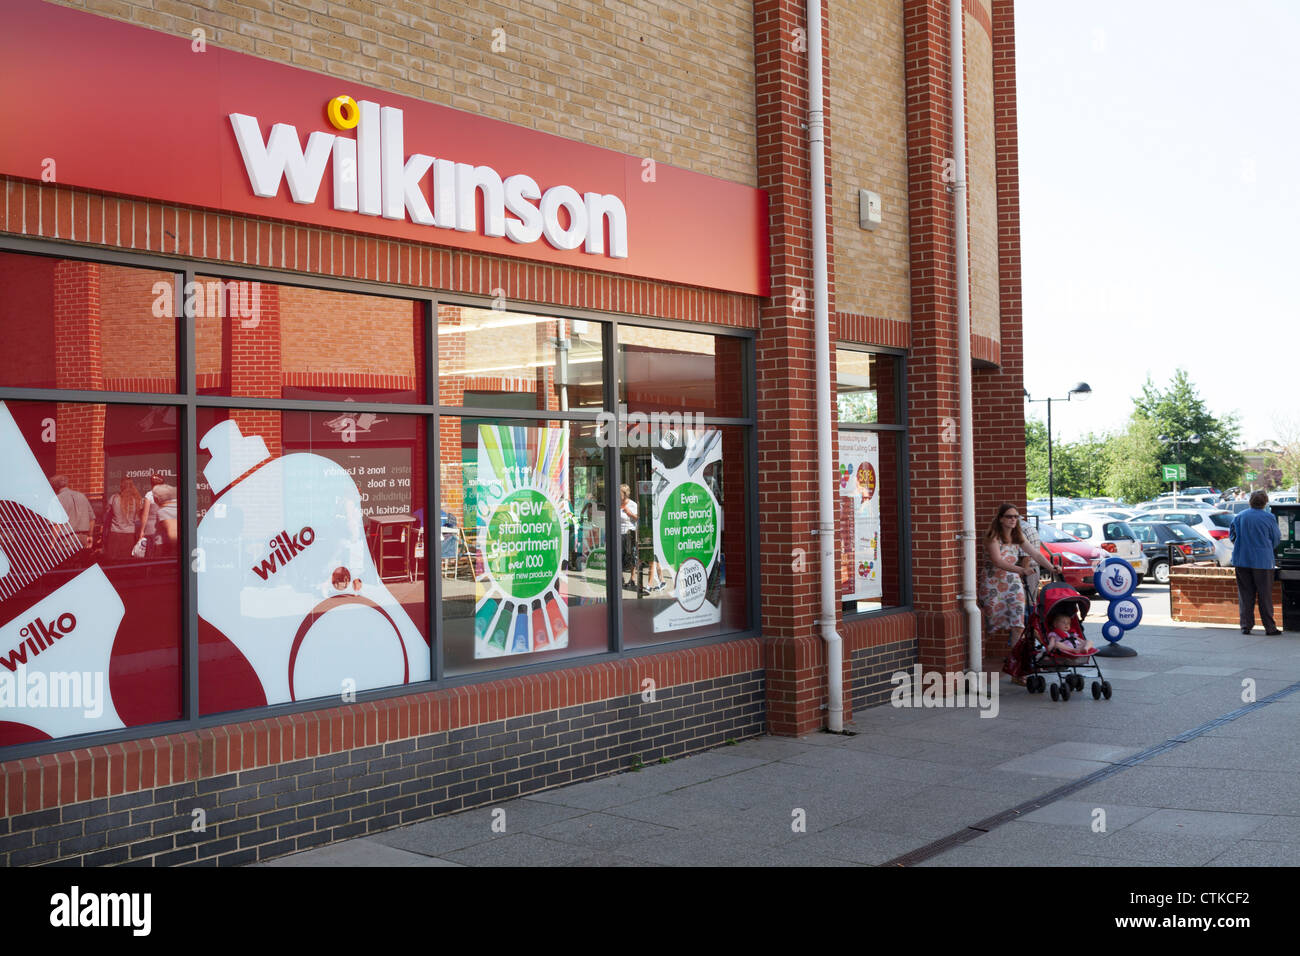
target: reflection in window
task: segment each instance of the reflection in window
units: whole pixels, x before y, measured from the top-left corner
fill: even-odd
[[[902,420],[899,395],[899,376],[900,360],[895,356],[843,348],[836,348],[837,411],[839,423],[875,424],[900,424]]]
[[[631,411],[692,412],[721,417],[743,417],[746,382],[743,366],[745,343],[739,338],[621,324],[618,329],[620,373],[619,400]]]
[[[341,422],[335,413],[200,409],[198,419],[198,541],[205,565],[198,576],[201,710],[210,713],[428,680],[431,673],[425,592],[427,588],[424,425],[420,416],[379,415],[363,433]]]
[[[224,280],[199,276],[189,298],[195,315],[197,387],[200,393],[244,397],[415,403],[424,402],[424,303],[409,300],[240,280]]]
[[[839,430],[838,505],[837,539],[841,550],[839,584],[844,613],[850,614],[898,606],[903,603],[901,531],[899,499],[899,433],[848,429]]]
[[[176,392],[176,331],[179,312],[175,296],[176,280],[174,273],[5,252],[0,252],[0,386],[134,392]]]
[[[603,406],[603,324],[589,320],[548,317],[521,313],[443,305],[438,308],[438,349],[440,400],[443,405],[563,411],[571,409]]]

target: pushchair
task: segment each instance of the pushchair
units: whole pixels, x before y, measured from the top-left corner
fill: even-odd
[[[1009,656],[1005,668],[1013,677],[1024,676],[1026,689],[1031,693],[1041,693],[1048,689],[1054,701],[1067,701],[1072,691],[1083,692],[1085,685],[1085,673],[1095,674],[1090,690],[1094,699],[1111,699],[1112,686],[1104,677],[1094,651],[1075,653],[1059,650],[1049,653],[1046,649],[1050,642],[1049,624],[1056,615],[1067,612],[1070,616],[1069,634],[1087,644],[1082,622],[1090,607],[1090,602],[1073,588],[1065,584],[1053,583],[1042,587],[1035,605],[1027,614],[1026,629]],[[1045,674],[1056,674],[1056,680],[1049,684]]]

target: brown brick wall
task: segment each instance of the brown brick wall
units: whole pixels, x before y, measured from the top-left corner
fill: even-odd
[[[359,0],[97,0],[63,4],[183,37],[200,27],[211,44],[569,138],[749,185],[755,184],[754,56],[752,6],[743,0],[660,0],[652,6],[596,0],[424,3]]]
[[[988,28],[969,12],[965,16],[966,69],[965,74],[971,325],[973,334],[997,341],[1000,337],[997,166],[992,39]]]
[[[875,338],[885,330],[845,320],[848,315],[877,318],[906,326],[910,315],[906,125],[902,0],[834,0],[829,5],[832,27],[827,53],[831,63],[830,112],[835,128],[836,147],[832,167],[835,198],[834,215],[836,289],[841,336],[869,344],[898,345],[898,340],[884,341]],[[882,196],[882,223],[872,232],[859,227],[859,189],[868,189]]]
[[[1171,616],[1174,620],[1210,624],[1226,624],[1235,626],[1239,625],[1238,600],[1234,569],[1209,566],[1179,566],[1170,570]],[[1280,582],[1273,582],[1273,602],[1275,619],[1281,627],[1282,591]],[[1256,609],[1257,626],[1263,627],[1258,621],[1258,610]]]

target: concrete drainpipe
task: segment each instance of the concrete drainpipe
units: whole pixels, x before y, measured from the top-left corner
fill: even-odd
[[[822,24],[820,0],[807,0],[809,113],[808,117],[813,257],[818,464],[820,574],[821,598],[820,633],[826,645],[828,714],[827,729],[835,733],[843,733],[843,643],[836,629],[835,487],[833,482],[827,245],[826,225],[825,166],[822,65]]]
[[[958,360],[959,366],[959,413],[961,492],[962,507],[963,581],[961,597],[967,616],[969,671],[983,671],[982,630],[981,616],[976,597],[976,548],[971,355],[970,338],[968,240],[964,105],[963,10],[962,0],[950,0],[950,41],[953,147],[955,178],[952,190],[955,226]]]

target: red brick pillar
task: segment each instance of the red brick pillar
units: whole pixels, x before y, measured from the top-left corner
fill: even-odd
[[[230,394],[241,397],[280,398],[282,394],[282,371],[279,286],[263,283],[258,286],[257,307],[253,319],[242,318],[230,307],[225,308],[222,366]],[[270,410],[238,409],[230,413],[244,435],[260,435],[272,457],[279,457],[283,452],[281,413]]]
[[[55,385],[62,389],[99,390],[103,388],[101,336],[100,269],[99,264],[60,260],[54,268],[53,314],[55,349]],[[67,476],[70,487],[93,499],[104,494],[103,452],[105,409],[103,405],[59,403],[55,417],[56,471]]]
[[[949,37],[947,6],[934,0],[904,0],[907,101],[907,142],[909,166],[912,345],[908,375],[909,432],[912,460],[911,477],[913,600],[917,615],[918,653],[923,667],[954,671],[965,668],[965,623],[958,599],[961,587],[962,550],[957,535],[960,530],[960,447],[956,428],[959,413],[953,201],[943,177],[944,161],[952,155]]]
[[[797,0],[757,0],[754,6],[759,187],[768,190],[772,296],[761,306],[757,353],[759,491],[758,524],[769,731],[776,734],[801,735],[825,726],[825,649],[817,627],[819,608],[819,556],[815,530],[818,519],[816,417],[810,169],[807,121],[808,103],[805,5]],[[826,168],[829,254],[831,197],[829,136]],[[829,102],[829,57],[823,57],[824,98]],[[823,51],[829,50],[829,20],[823,3]]]

